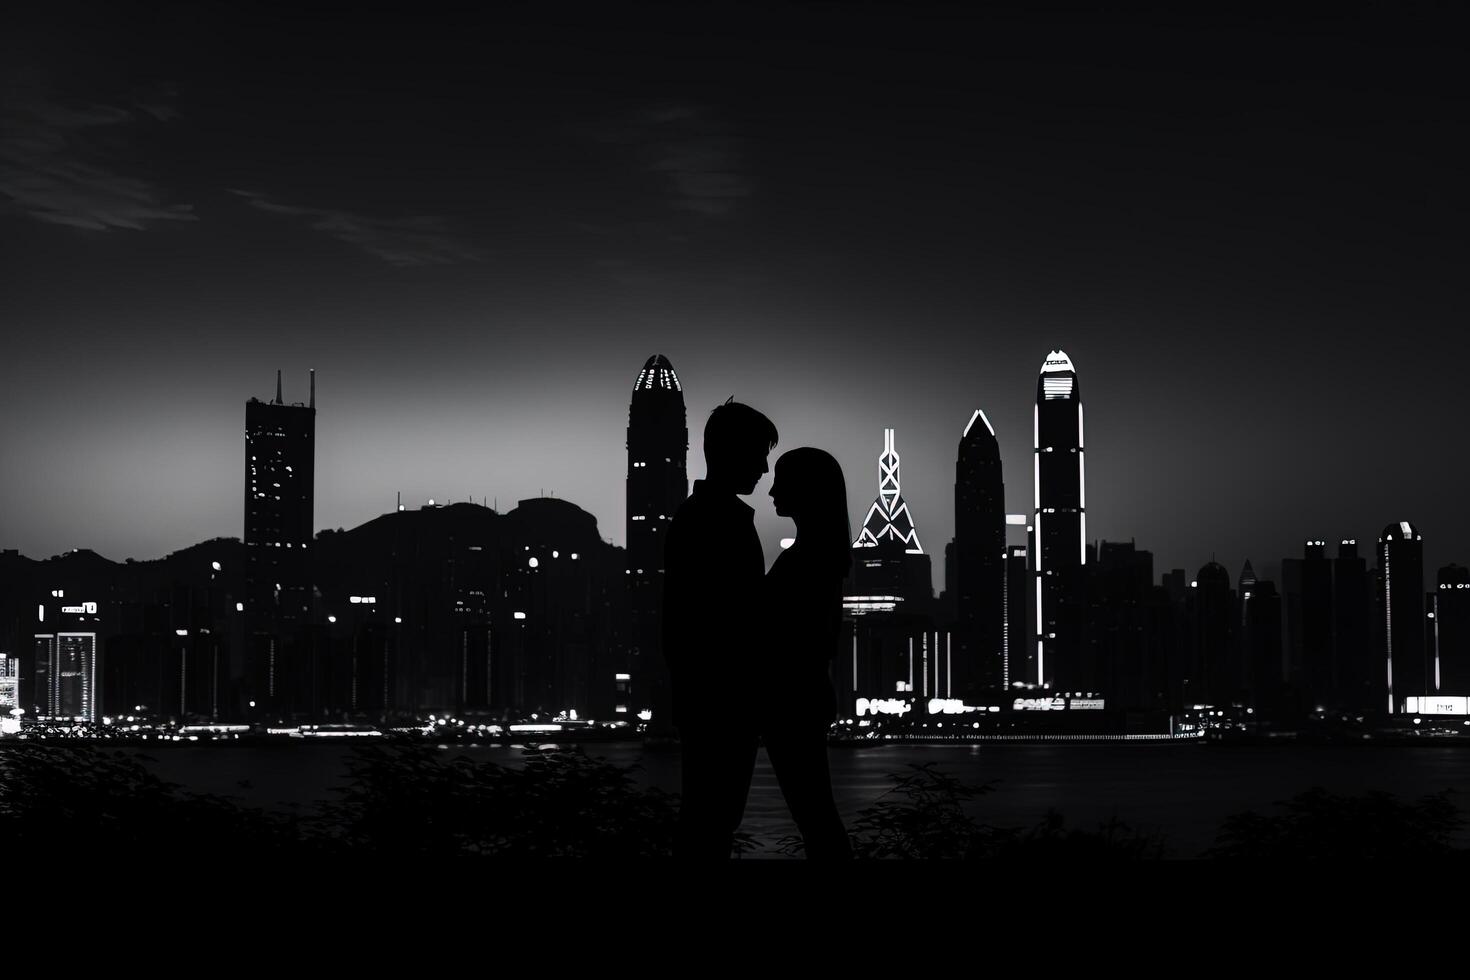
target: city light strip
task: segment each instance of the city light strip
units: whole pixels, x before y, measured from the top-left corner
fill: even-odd
[[[1439,610],[1438,593],[1432,597],[1433,610],[1430,617],[1434,619],[1434,688],[1437,693],[1441,686],[1441,678]]]
[[[921,666],[922,688],[921,695],[926,698],[929,696],[929,656],[928,631],[924,631],[921,641],[922,662]],[[912,643],[911,637],[909,642]]]
[[[1382,545],[1385,596],[1384,607],[1386,635],[1386,661],[1388,701],[1388,714],[1394,714],[1393,667],[1392,600],[1392,590],[1389,552],[1391,546],[1386,540]]]

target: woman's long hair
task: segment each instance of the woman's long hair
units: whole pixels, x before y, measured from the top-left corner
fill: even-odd
[[[778,459],[776,466],[776,481],[787,497],[793,516],[799,515],[799,538],[804,549],[810,549],[822,564],[830,562],[839,574],[845,577],[851,566],[851,534],[847,505],[845,478],[837,460],[823,449],[801,447],[787,452]]]

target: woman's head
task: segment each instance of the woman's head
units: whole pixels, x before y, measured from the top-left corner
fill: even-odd
[[[803,547],[815,547],[829,553],[845,572],[850,563],[851,534],[848,516],[845,480],[839,464],[830,453],[811,447],[803,447],[786,452],[777,461],[771,488],[769,492],[778,515],[790,517],[795,521]]]

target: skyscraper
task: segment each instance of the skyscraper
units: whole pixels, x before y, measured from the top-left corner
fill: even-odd
[[[1470,570],[1456,563],[1438,569],[1436,589],[1431,595],[1430,627],[1433,653],[1434,687],[1436,692],[1452,696],[1463,697],[1470,693]]]
[[[284,403],[279,370],[275,398],[268,403],[252,398],[246,404],[244,521],[246,626],[250,636],[245,688],[249,699],[272,709],[295,710],[290,697],[302,671],[310,671],[303,635],[310,618],[313,589],[315,376],[310,372],[310,403]]]
[[[1379,663],[1372,657],[1371,596],[1365,559],[1359,556],[1356,539],[1341,539],[1337,558],[1333,562],[1334,662],[1341,706],[1348,708],[1374,708],[1382,702],[1372,692],[1380,674]]]
[[[1242,641],[1249,676],[1248,693],[1250,706],[1254,708],[1259,721],[1280,711],[1282,679],[1282,649],[1281,602],[1274,583],[1270,581],[1255,581],[1252,585],[1249,600],[1242,599],[1244,622],[1244,635]]]
[[[853,546],[855,550],[852,577],[853,588],[864,597],[884,596],[899,601],[907,612],[928,614],[933,600],[931,562],[921,544],[915,524],[901,490],[901,457],[897,454],[894,429],[884,429],[885,447],[879,458],[879,492],[866,515]]]
[[[844,584],[844,610],[851,623],[851,688],[843,670],[837,679],[838,696],[942,698],[959,697],[964,693],[955,669],[953,633],[935,630],[932,617],[933,594],[930,556],[923,550],[914,520],[902,493],[900,460],[893,429],[886,429],[878,466],[879,490],[853,543],[851,578]]]
[[[1230,705],[1238,696],[1243,686],[1243,670],[1238,653],[1239,625],[1228,573],[1224,567],[1212,561],[1201,568],[1192,583],[1187,600],[1188,633],[1184,667],[1182,671],[1184,704]]]
[[[1394,713],[1405,697],[1429,695],[1433,678],[1429,669],[1424,629],[1425,621],[1422,536],[1410,522],[1399,522],[1386,526],[1378,543],[1380,573],[1382,582],[1382,623],[1381,652],[1384,657],[1387,711]]]
[[[1007,603],[1006,640],[1007,657],[1004,666],[1005,673],[1001,683],[1008,687],[1016,682],[1035,683],[1035,647],[1031,642],[1031,628],[1035,619],[1030,600],[1031,595],[1028,550],[1026,546],[1008,545],[1006,561]]]
[[[34,692],[36,715],[58,721],[82,721],[92,723],[100,721],[98,698],[98,664],[100,619],[97,601],[60,605],[49,604],[38,608],[38,625],[34,637]]]
[[[1001,687],[1008,678],[1006,612],[1006,519],[1001,457],[994,430],[982,410],[975,410],[959,442],[956,470],[955,495],[954,587],[952,599],[956,612],[957,675],[962,692]]]
[[[1332,566],[1327,557],[1325,540],[1309,539],[1305,542],[1300,582],[1301,590],[1300,602],[1302,658],[1301,688],[1308,701],[1307,708],[1338,704],[1338,689],[1333,648],[1333,595]]]
[[[669,523],[688,494],[687,456],[688,442],[687,414],[680,381],[667,357],[657,354],[648,359],[635,382],[631,397],[627,435],[628,450],[626,552],[631,636],[627,662],[615,670],[613,677],[598,677],[593,685],[600,690],[611,685],[615,693],[614,712],[621,717],[651,706],[661,725],[667,722],[663,676],[664,669],[660,648],[660,623],[663,589],[663,549]]]
[[[1036,595],[1038,683],[1069,690],[1087,686],[1080,661],[1085,642],[1084,634],[1086,535],[1083,410],[1077,373],[1065,352],[1056,349],[1047,356],[1039,376],[1034,416],[1035,498],[1033,565]]]

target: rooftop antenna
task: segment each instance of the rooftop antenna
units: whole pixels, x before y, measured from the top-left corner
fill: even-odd
[[[313,410],[315,407],[315,373],[314,369],[310,369],[310,406]]]
[[[282,387],[281,370],[278,368],[277,375],[277,382],[275,399],[273,404],[279,405],[282,404]]]

